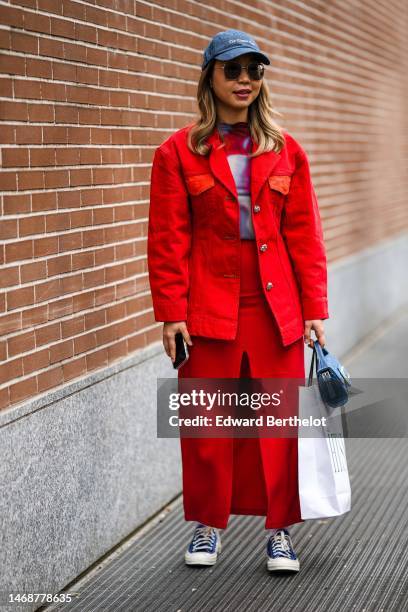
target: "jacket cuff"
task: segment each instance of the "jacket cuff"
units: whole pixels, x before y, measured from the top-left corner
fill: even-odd
[[[155,320],[160,322],[175,321],[187,321],[187,300],[180,300],[179,302],[169,301],[162,301],[154,300],[154,312]]]
[[[302,308],[303,316],[304,320],[325,319],[329,319],[328,306],[328,302],[327,298],[322,298],[318,299],[302,299]]]

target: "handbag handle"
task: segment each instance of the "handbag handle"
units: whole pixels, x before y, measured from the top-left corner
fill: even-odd
[[[312,386],[313,376],[313,371],[315,359],[316,352],[315,343],[314,341],[313,347],[311,347],[313,352],[312,357],[309,373],[308,380],[308,386]],[[317,373],[317,356],[316,358],[316,375]]]
[[[327,349],[324,349],[326,348],[320,346],[319,342],[316,340],[317,341],[313,341],[313,347],[311,347],[313,351],[313,352],[310,369],[309,371],[308,382],[308,386],[312,386],[313,376],[313,371],[315,359],[316,359],[316,376],[317,374],[317,365],[318,367],[317,358],[317,354],[319,350],[321,355],[327,355],[328,353]]]

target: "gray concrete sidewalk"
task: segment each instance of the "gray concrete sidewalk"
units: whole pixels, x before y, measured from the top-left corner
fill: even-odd
[[[352,491],[352,510],[342,517],[304,522],[291,528],[291,534],[301,565],[299,574],[278,576],[267,572],[265,552],[267,533],[264,529],[264,517],[231,516],[228,528],[222,532],[223,550],[215,566],[204,568],[186,567],[182,556],[192,534],[194,523],[184,521],[181,496],[78,582],[67,587],[65,591],[77,594],[73,602],[52,609],[87,612],[92,610],[160,612],[279,611],[319,612],[353,610],[360,612],[387,612],[408,610],[408,546],[406,502],[408,491],[407,438],[384,438],[358,439],[348,438],[346,444]],[[408,345],[408,316],[400,318],[385,329],[379,330],[342,360],[355,377],[408,377],[406,350]]]

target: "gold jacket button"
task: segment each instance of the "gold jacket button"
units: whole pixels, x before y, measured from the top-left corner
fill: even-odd
[[[262,244],[260,247],[260,251],[262,252],[266,251],[268,247],[267,244]]]
[[[273,283],[269,281],[266,285],[266,290],[268,290],[268,291],[272,289],[273,285]]]
[[[255,205],[253,208],[254,212],[256,213],[260,212],[261,208],[259,205]]]

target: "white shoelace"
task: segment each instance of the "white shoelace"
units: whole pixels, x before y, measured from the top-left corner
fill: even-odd
[[[212,527],[205,526],[201,526],[196,528],[195,533],[193,539],[193,547],[194,551],[205,549],[212,545],[212,540],[215,533]]]
[[[285,556],[291,556],[291,551],[289,543],[287,534],[283,530],[279,530],[272,538],[272,547],[273,551],[277,553],[281,553]]]

